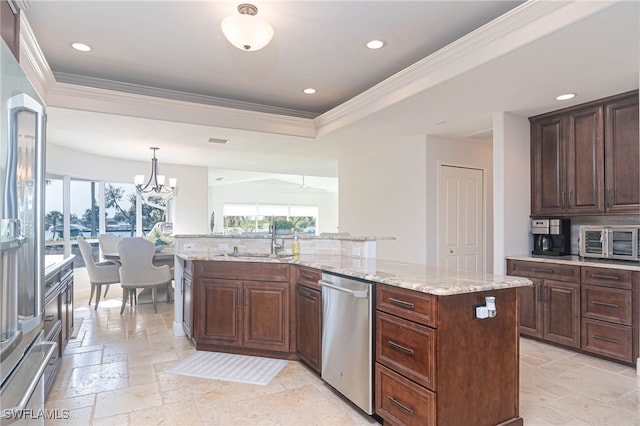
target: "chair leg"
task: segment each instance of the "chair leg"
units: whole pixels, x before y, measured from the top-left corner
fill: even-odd
[[[152,287],[152,299],[154,311],[154,313],[155,313],[159,312],[157,310],[157,286],[153,286],[155,287]]]
[[[122,298],[122,303],[121,308],[120,315],[122,315],[124,311],[127,299],[128,298],[130,293],[128,288],[123,288],[122,291],[123,291]]]
[[[92,300],[93,300],[94,295],[95,291],[95,284],[91,283],[91,287],[90,298],[88,304],[90,305]]]
[[[96,297],[95,310],[97,310],[99,302],[100,302],[101,294],[101,284],[95,284],[96,290]]]
[[[107,284],[106,287],[103,297],[106,297],[109,289],[110,288],[110,284]]]

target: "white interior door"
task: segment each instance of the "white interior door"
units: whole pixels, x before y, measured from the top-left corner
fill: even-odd
[[[439,227],[439,252],[438,261],[440,266],[468,271],[484,272],[484,235],[483,228],[484,224],[483,215],[484,196],[483,185],[483,170],[442,165],[440,169]]]

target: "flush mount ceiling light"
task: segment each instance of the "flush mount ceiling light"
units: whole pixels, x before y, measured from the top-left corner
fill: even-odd
[[[263,48],[271,41],[274,31],[270,24],[256,16],[258,10],[256,6],[247,3],[239,4],[237,9],[240,14],[230,16],[223,19],[221,23],[221,28],[224,35],[230,43],[239,49],[246,51],[255,51]]]
[[[371,40],[366,44],[367,48],[374,50],[382,48],[384,46],[384,42],[380,40]]]
[[[306,94],[315,94],[317,92],[316,89],[312,88],[307,88],[302,91]]]
[[[150,147],[149,149],[153,150],[153,154],[151,171],[151,175],[146,183],[144,183],[145,175],[136,175],[134,178],[134,182],[137,192],[141,194],[146,201],[150,197],[158,196],[167,199],[173,197],[177,182],[176,178],[169,178],[169,185],[165,185],[165,175],[158,175],[158,164],[156,156],[156,151],[160,149],[157,147]]]
[[[71,44],[71,47],[78,51],[85,52],[91,51],[91,47],[83,43],[77,42],[75,42]]]
[[[568,93],[566,94],[560,95],[556,97],[556,100],[562,101],[563,100],[568,100],[574,98],[576,95],[573,93]]]

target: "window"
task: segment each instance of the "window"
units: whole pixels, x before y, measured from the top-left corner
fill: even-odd
[[[278,233],[291,233],[295,232],[307,234],[315,235],[318,210],[316,206],[263,205],[258,204],[224,204],[223,209],[224,233],[238,235],[251,232],[269,232],[271,217],[275,217],[276,221],[276,229]]]
[[[45,236],[46,254],[60,254],[73,251],[71,242],[81,236],[96,243],[100,230],[125,237],[136,235],[136,193],[134,184],[104,183],[104,200],[100,199],[100,182],[88,180],[71,179],[67,177],[48,175],[46,180],[45,199]],[[142,203],[142,234],[149,232],[156,222],[165,221],[167,201],[159,197],[149,197],[146,203]],[[68,216],[70,240],[64,240],[65,220]],[[68,211],[65,211],[64,200],[68,190],[69,201]],[[101,210],[104,216],[101,221]]]

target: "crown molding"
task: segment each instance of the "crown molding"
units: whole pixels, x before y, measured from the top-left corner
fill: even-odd
[[[314,122],[320,136],[330,133],[409,98],[454,77],[460,75],[523,46],[625,0],[608,1],[566,2],[557,1],[529,0],[501,16],[392,76],[380,83],[329,111],[315,118]]]
[[[121,92],[182,101],[228,108],[245,110],[270,114],[281,115],[310,119],[315,117],[319,114],[300,110],[278,107],[255,103],[179,91],[122,82],[98,78],[66,73],[55,72],[54,74],[57,82]]]
[[[46,102],[47,98],[47,94],[56,81],[54,76],[45,57],[38,44],[32,29],[25,15],[21,9],[20,22],[20,64],[30,82],[40,97]]]
[[[316,130],[311,119],[272,114],[217,106],[118,91],[56,82],[48,92],[47,103],[48,107],[57,107],[167,121],[279,134],[310,138],[315,138]]]

